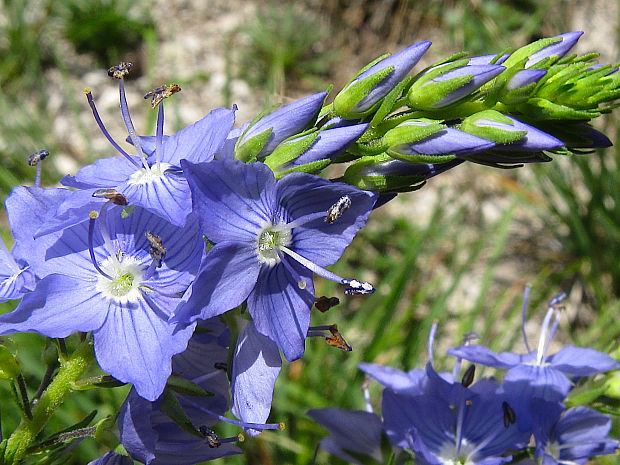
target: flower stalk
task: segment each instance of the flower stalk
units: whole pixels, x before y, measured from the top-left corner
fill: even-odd
[[[94,357],[91,343],[85,340],[67,360],[62,362],[57,375],[38,401],[32,412],[32,420],[24,418],[10,437],[7,442],[4,458],[4,464],[9,465],[18,464],[26,455],[27,450],[33,443],[52,415],[63,402],[65,398],[73,389],[73,385],[82,375]]]

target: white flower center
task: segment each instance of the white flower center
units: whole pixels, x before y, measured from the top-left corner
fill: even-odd
[[[443,465],[473,465],[470,455],[474,452],[476,448],[474,444],[469,443],[464,437],[461,441],[459,456],[457,458],[457,446],[452,442],[447,442],[442,445],[439,451],[438,457],[439,457]]]
[[[139,288],[144,269],[134,257],[125,256],[118,259],[115,257],[109,257],[100,264],[100,268],[113,279],[109,279],[102,275],[98,275],[98,280],[96,286],[97,291],[101,292],[106,298],[113,300],[121,304],[136,303],[141,296]]]
[[[280,257],[278,253],[278,249],[281,245],[286,247],[291,244],[292,238],[291,230],[286,223],[280,223],[276,225],[269,224],[261,230],[257,237],[256,247],[258,260],[262,263],[264,263],[271,267],[280,262]]]
[[[136,171],[131,175],[129,179],[128,184],[133,185],[140,185],[150,183],[163,177],[166,171],[172,167],[172,165],[167,163],[163,163],[159,162],[161,163],[156,163],[148,169],[142,168]]]

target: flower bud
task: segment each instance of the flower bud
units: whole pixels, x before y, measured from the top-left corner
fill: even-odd
[[[430,70],[413,83],[407,94],[409,105],[415,110],[431,110],[445,107],[466,97],[483,85],[503,72],[506,68],[500,65],[464,65],[456,67],[451,64],[440,66]],[[455,62],[460,64],[462,60]]]
[[[515,65],[526,59],[525,68],[530,68],[544,59],[552,57],[558,59],[564,56],[576,43],[583,33],[582,31],[573,31],[549,38],[541,39],[518,49],[503,63],[507,68]]]
[[[458,156],[488,149],[495,146],[494,142],[474,136],[453,128],[447,127],[435,132],[431,135],[415,142],[401,144],[389,147],[387,153],[394,158],[410,162],[423,163],[441,163],[449,161]],[[432,124],[422,121],[416,121],[407,123],[424,126]]]
[[[465,118],[459,127],[459,129],[470,134],[495,142],[497,144],[492,151],[532,152],[555,149],[565,145],[562,141],[534,127],[521,122],[516,119],[493,110],[486,110]]]
[[[327,94],[326,92],[320,92],[284,106],[268,114],[258,118],[238,139],[235,148],[235,158],[243,161],[247,161],[253,158],[263,158],[269,154],[284,140],[303,131],[316,117]]]
[[[368,112],[396,86],[399,82],[403,80],[430,46],[431,42],[425,41],[413,45],[393,55],[380,60],[364,70],[347,85],[335,98],[333,104],[333,113],[344,118],[353,118],[361,116]]]
[[[410,163],[394,159],[385,154],[377,156],[364,157],[348,167],[342,179],[345,182],[361,189],[382,192],[402,192],[415,190],[421,187],[427,179],[442,173],[464,162],[464,160],[457,159],[445,163],[433,164]]]
[[[368,124],[357,124],[359,125],[348,126],[318,131],[283,142],[271,154],[266,157],[264,162],[273,170],[277,177],[292,169],[310,165],[300,171],[312,172],[322,168],[338,156],[359,138],[368,128]],[[316,162],[327,161],[327,163],[320,163],[317,167]]]

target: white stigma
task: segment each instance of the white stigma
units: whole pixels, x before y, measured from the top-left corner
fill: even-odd
[[[276,225],[268,224],[261,229],[257,237],[256,246],[257,255],[259,262],[264,263],[271,267],[279,263],[281,259],[278,250],[282,246],[286,247],[291,244],[292,239],[291,228],[285,223],[280,223]]]
[[[139,288],[144,269],[134,257],[127,256],[123,256],[120,260],[115,257],[109,257],[100,264],[101,269],[111,277],[111,279],[99,274],[96,288],[103,296],[120,304],[136,303],[141,296]]]
[[[476,448],[474,444],[470,443],[464,437],[461,441],[460,448],[453,443],[449,441],[445,442],[440,448],[438,455],[443,465],[472,465],[475,463],[472,459],[471,455],[475,452]]]
[[[129,179],[128,184],[133,185],[141,185],[150,183],[159,179],[164,176],[166,171],[172,167],[172,165],[167,163],[156,163],[148,169],[144,168],[139,169],[132,174]]]

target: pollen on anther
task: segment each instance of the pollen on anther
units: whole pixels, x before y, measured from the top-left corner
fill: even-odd
[[[306,288],[307,284],[305,281],[300,279],[297,284],[299,289],[304,290]]]
[[[244,442],[245,440],[245,435],[244,435],[241,433],[240,432],[237,436],[239,442]]]
[[[99,213],[95,211],[90,211],[89,214],[89,218],[92,219],[97,219],[99,215]]]
[[[280,431],[284,431],[286,428],[286,426],[284,422],[280,422],[278,428]]]

